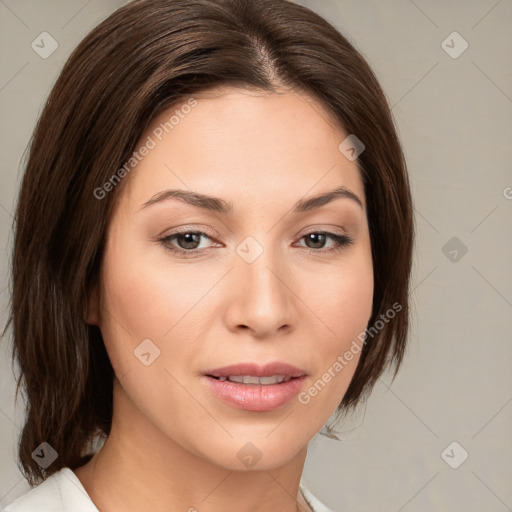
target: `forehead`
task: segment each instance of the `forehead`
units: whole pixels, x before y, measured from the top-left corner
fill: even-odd
[[[243,198],[245,203],[261,204],[262,199],[275,199],[285,203],[294,202],[310,192],[314,194],[342,186],[358,195],[364,204],[364,192],[357,161],[349,161],[337,148],[348,135],[320,103],[302,93],[290,92],[270,93],[262,91],[224,88],[185,99],[162,112],[152,122],[136,148],[151,146],[138,163],[129,178],[128,193],[130,200],[140,206],[156,193],[166,189],[183,189],[225,198],[236,205]]]

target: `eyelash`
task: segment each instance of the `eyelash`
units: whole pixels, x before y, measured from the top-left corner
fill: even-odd
[[[183,230],[168,235],[158,240],[164,247],[167,250],[174,254],[177,254],[186,258],[194,257],[200,253],[213,248],[201,249],[193,249],[189,250],[183,249],[179,249],[169,245],[169,242],[180,235],[189,234],[203,235],[210,240],[213,240],[209,235],[201,231]],[[298,240],[301,240],[312,234],[318,234],[325,235],[335,241],[336,246],[329,249],[314,249],[303,247],[308,253],[317,255],[323,253],[336,253],[347,247],[353,243],[353,239],[348,236],[325,231],[312,231],[305,234]]]

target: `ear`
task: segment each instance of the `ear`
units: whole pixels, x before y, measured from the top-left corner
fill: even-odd
[[[84,319],[87,324],[99,326],[99,295],[97,283],[91,287],[87,300],[87,309],[84,315]]]

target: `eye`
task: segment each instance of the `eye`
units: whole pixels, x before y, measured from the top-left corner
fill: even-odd
[[[207,234],[201,231],[184,230],[180,232],[176,232],[159,239],[159,242],[169,251],[180,256],[187,257],[194,257],[211,249],[215,246],[204,247],[200,247],[203,238],[212,241],[212,238]],[[299,246],[305,248],[308,252],[316,254],[328,253],[340,250],[353,243],[353,239],[348,236],[324,231],[315,231],[302,236],[299,241],[305,240],[306,246]],[[324,245],[331,239],[331,247],[326,249]]]
[[[333,251],[337,251],[353,243],[353,239],[346,235],[342,235],[334,233],[321,231],[317,231],[315,232],[311,232],[303,236],[300,240],[305,240],[306,244],[306,248],[310,249],[311,252],[319,253],[325,253]],[[328,239],[333,241],[331,248],[323,249]]]
[[[210,240],[212,239],[205,233],[200,231],[188,231],[184,231],[168,235],[159,240],[165,248],[174,253],[181,254],[187,257],[189,253],[195,254],[197,252],[201,252],[206,249],[199,247],[203,238]],[[178,247],[171,242],[175,241]]]

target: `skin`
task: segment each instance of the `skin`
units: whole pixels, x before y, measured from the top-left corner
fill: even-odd
[[[248,512],[309,510],[298,489],[309,442],[323,426],[341,401],[356,369],[359,353],[306,405],[295,399],[272,411],[258,412],[236,409],[219,400],[200,380],[205,370],[239,362],[285,361],[308,371],[302,390],[308,390],[349,347],[370,321],[373,291],[373,267],[363,185],[356,161],[349,161],[337,148],[347,135],[314,99],[291,92],[272,93],[226,88],[195,97],[198,104],[144,157],[123,183],[109,224],[99,286],[91,295],[87,322],[99,325],[115,372],[113,430],[100,452],[75,472],[100,511],[188,511],[209,512],[234,509]],[[234,204],[231,216],[207,211],[173,198],[142,208],[147,201],[160,192],[173,187],[218,197]],[[170,252],[159,240],[180,226],[207,233],[195,247],[202,252],[191,259]],[[351,198],[340,198],[305,214],[290,212],[295,202],[343,186],[358,196],[364,207]],[[263,247],[263,253],[250,265],[236,253],[236,247],[249,235]],[[305,235],[324,231],[351,236],[352,244],[328,253],[337,244],[330,238],[308,245]],[[147,367],[134,355],[134,349],[148,337],[160,350],[160,355]],[[257,447],[262,457],[251,469],[244,466],[236,454],[248,441]],[[177,105],[158,116],[141,139],[141,145],[156,127],[170,118]],[[166,245],[189,252],[185,239],[178,237]]]

